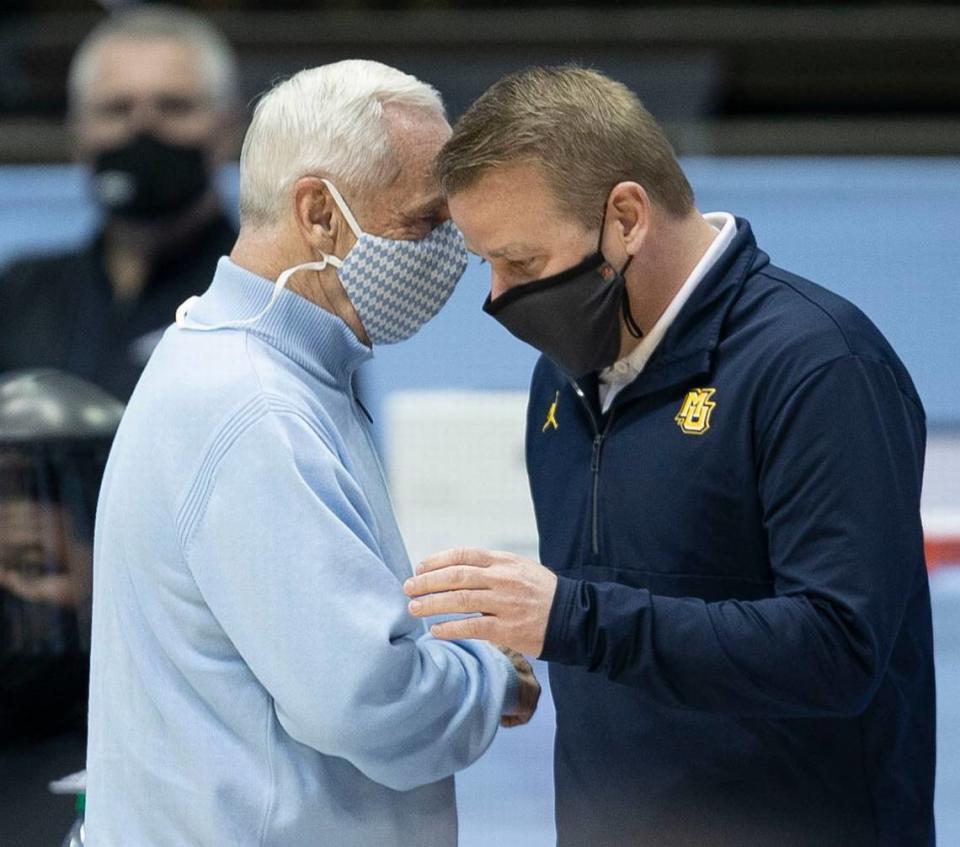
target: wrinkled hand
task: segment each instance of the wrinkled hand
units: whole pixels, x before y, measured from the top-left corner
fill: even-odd
[[[430,627],[433,636],[445,639],[481,639],[534,656],[542,653],[549,614],[556,589],[557,577],[541,564],[509,553],[470,548],[458,548],[439,553],[424,560],[417,569],[417,575],[404,583],[404,592],[413,599],[409,605],[410,613],[417,617],[453,614],[481,613],[482,616],[438,623]]]
[[[541,692],[541,687],[530,664],[522,654],[509,648],[501,647],[502,652],[511,660],[519,678],[520,684],[517,704],[511,712],[503,715],[500,722],[502,727],[511,728],[526,724],[532,717],[537,707]]]

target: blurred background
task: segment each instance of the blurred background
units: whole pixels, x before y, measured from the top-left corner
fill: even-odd
[[[352,57],[374,58],[415,74],[442,92],[452,119],[503,73],[533,64],[575,61],[595,67],[628,84],[663,124],[678,151],[702,211],[726,210],[747,218],[774,263],[829,287],[857,303],[887,336],[911,372],[927,410],[930,429],[923,509],[934,603],[938,682],[938,827],[941,845],[960,844],[960,567],[960,465],[960,6],[931,3],[688,2],[684,3],[462,2],[324,2],[210,0],[172,5],[201,13],[233,46],[237,62],[236,124],[223,136],[228,149],[216,183],[226,238],[236,219],[238,138],[259,92],[301,68]],[[524,391],[536,356],[480,312],[486,285],[484,270],[472,263],[449,306],[409,344],[379,350],[361,378],[412,560],[454,544],[480,544],[535,555],[537,545],[523,467]],[[6,0],[0,11],[0,268],[0,370],[5,341],[17,333],[18,347],[54,344],[57,329],[21,318],[16,298],[3,293],[25,256],[34,275],[81,273],[99,236],[104,207],[91,192],[91,156],[81,156],[68,120],[67,73],[77,46],[111,10],[136,4],[79,0]],[[462,845],[525,843],[529,847],[552,845],[552,708],[547,692],[532,725],[499,735],[490,754],[458,779]],[[116,293],[106,318],[85,326],[85,343],[110,351],[96,333],[120,332],[127,347],[144,361],[156,330],[174,317],[162,296],[153,291],[153,320],[123,335],[122,322],[141,320],[134,300]],[[72,819],[71,803],[55,796],[14,808],[3,800],[9,784],[0,779],[0,816],[16,817],[23,832],[43,817],[54,830]],[[72,352],[61,360],[40,350],[37,363],[65,367],[127,399],[115,373]],[[21,775],[34,767],[18,750]],[[58,843],[24,835],[24,845]],[[190,278],[199,294],[206,271]],[[57,766],[75,769],[68,755]]]

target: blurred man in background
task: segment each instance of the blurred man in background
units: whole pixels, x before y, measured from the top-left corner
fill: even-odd
[[[479,612],[484,616],[435,625],[437,636],[483,638],[548,659],[557,714],[555,773],[557,826],[560,845],[872,847],[933,844],[934,686],[930,604],[919,511],[925,436],[925,414],[909,375],[880,332],[851,303],[773,265],[757,245],[748,222],[721,211],[703,215],[661,129],[629,90],[598,73],[577,68],[544,68],[503,78],[460,119],[436,166],[453,216],[471,249],[490,262],[491,290],[485,309],[515,335],[543,352],[530,387],[526,456],[544,565],[505,553],[458,549],[429,558],[407,588],[416,615]]]
[[[458,838],[452,774],[483,754],[500,723],[525,723],[535,707],[540,688],[525,661],[480,642],[450,643],[433,639],[407,611],[401,584],[411,573],[363,410],[354,395],[353,376],[375,346],[408,339],[444,305],[467,264],[462,237],[449,220],[431,166],[450,129],[437,91],[410,76],[376,62],[348,61],[300,72],[268,93],[258,105],[244,143],[240,165],[241,234],[204,294],[185,303],[137,385],[111,453],[97,515],[86,829],[90,845],[233,844],[454,847]]]
[[[104,217],[95,238],[78,250],[17,261],[0,276],[0,371],[47,365],[79,375],[126,401],[145,363],[180,301],[206,284],[219,257],[229,251],[237,232],[222,210],[213,184],[217,169],[235,150],[238,110],[236,61],[229,44],[206,20],[189,11],[157,5],[119,12],[100,23],[83,42],[72,61],[68,83],[69,115],[77,158],[90,169],[93,196]],[[56,228],[55,214],[48,225]]]

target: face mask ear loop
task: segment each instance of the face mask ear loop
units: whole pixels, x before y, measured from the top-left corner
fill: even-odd
[[[628,292],[625,280],[624,281],[622,303],[621,305],[624,322],[630,335],[637,339],[643,338],[643,333],[632,316]],[[602,215],[600,231],[597,249],[601,256],[603,255],[602,246],[602,240],[604,232],[607,207],[605,202]],[[619,272],[621,280],[634,256],[628,254],[628,258]]]
[[[340,262],[336,257],[324,255],[322,260],[300,264],[286,270],[278,277],[269,301],[261,312],[251,318],[232,322],[229,326],[243,326],[252,324],[257,322],[271,310],[282,292],[286,287],[289,280],[294,274],[303,270],[311,270],[320,271],[325,270],[328,264],[338,268]]]
[[[339,191],[331,182],[326,179],[320,181],[326,186],[342,214],[348,225],[355,235],[358,240],[364,233]]]
[[[284,271],[277,279],[270,297],[265,307],[258,313],[250,318],[207,325],[194,322],[188,322],[188,314],[190,309],[199,298],[193,296],[183,303],[176,311],[176,324],[178,328],[202,331],[211,331],[219,329],[249,326],[259,321],[271,310],[293,274],[303,270],[313,270],[322,271],[329,265],[340,268],[341,262],[336,257],[325,255],[322,260],[300,264]]]
[[[629,301],[629,294],[624,275],[633,257],[631,254],[619,273],[623,283],[622,312],[625,324],[631,336],[637,339],[643,338],[643,333],[633,318]]]

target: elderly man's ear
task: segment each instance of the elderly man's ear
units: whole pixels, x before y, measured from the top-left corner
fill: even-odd
[[[322,253],[343,258],[355,240],[355,236],[346,222],[329,190],[319,177],[301,177],[294,185],[293,198],[295,221],[301,236],[314,254]]]

